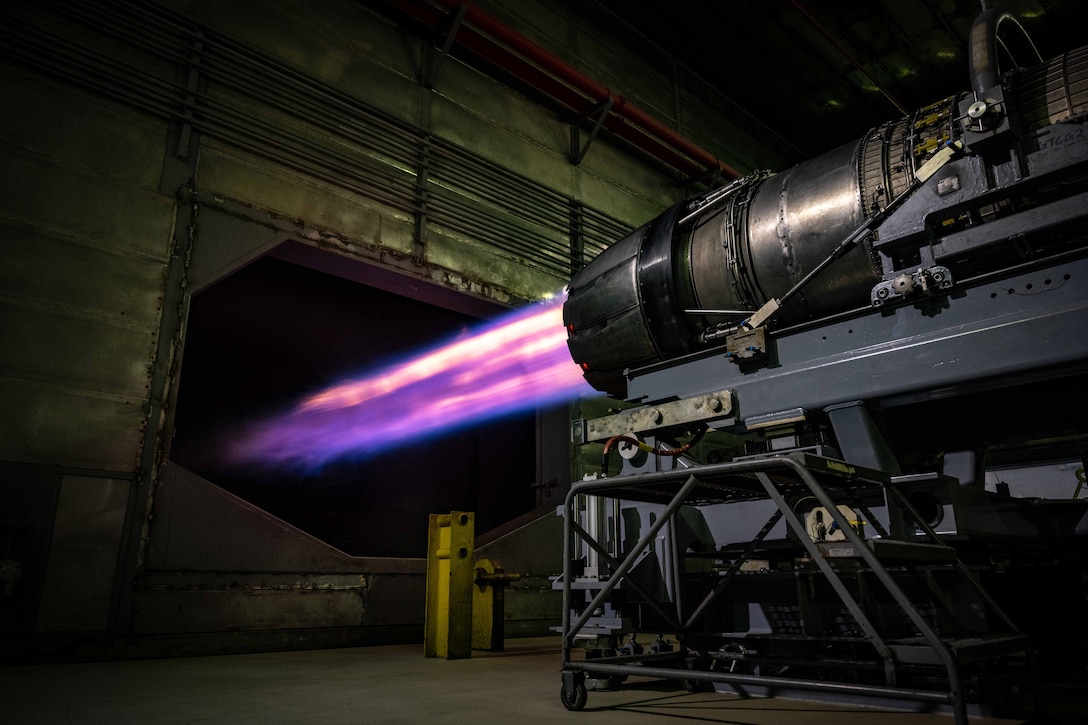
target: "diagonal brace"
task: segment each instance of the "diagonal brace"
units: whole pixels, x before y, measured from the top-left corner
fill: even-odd
[[[614,96],[610,93],[607,98],[599,102],[585,114],[574,121],[571,126],[571,164],[576,165],[581,163],[593,142],[596,138],[606,118],[614,105]],[[593,116],[598,115],[584,145],[580,145],[580,124],[582,120]]]

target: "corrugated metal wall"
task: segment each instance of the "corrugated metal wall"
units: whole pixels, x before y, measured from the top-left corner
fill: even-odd
[[[47,81],[18,67],[8,67],[0,77],[0,94],[12,100],[0,116],[0,197],[3,208],[0,218],[0,326],[5,340],[0,352],[0,405],[8,431],[0,439],[0,459],[133,473],[137,466],[147,409],[150,362],[155,354],[175,203],[158,192],[158,177],[167,130],[166,122],[126,111],[77,89]]]

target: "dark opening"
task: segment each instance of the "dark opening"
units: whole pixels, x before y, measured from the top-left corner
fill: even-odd
[[[535,414],[510,417],[439,436],[429,435],[363,460],[333,463],[312,474],[250,470],[230,466],[216,455],[219,444],[245,421],[282,410],[310,392],[396,361],[448,339],[480,321],[469,315],[273,258],[262,258],[192,298],[179,386],[171,460],[352,556],[425,557],[428,514],[458,510],[475,511],[478,535],[533,509],[536,462]]]

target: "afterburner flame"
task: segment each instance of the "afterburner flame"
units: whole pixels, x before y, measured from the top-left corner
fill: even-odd
[[[236,461],[269,465],[316,466],[344,457],[364,457],[430,434],[566,400],[584,393],[594,394],[567,351],[561,296],[512,313],[466,337],[375,374],[337,384],[301,400],[293,410],[277,418],[257,424],[233,446],[232,456]]]

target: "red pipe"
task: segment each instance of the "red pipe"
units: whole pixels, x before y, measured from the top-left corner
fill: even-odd
[[[740,173],[710,153],[666,126],[633,104],[475,6],[458,0],[388,0],[391,4],[433,28],[461,6],[465,6],[464,21],[455,38],[460,45],[502,68],[579,114],[585,114],[598,103],[611,97],[613,101],[611,111],[602,125],[608,130],[663,162],[691,176],[698,176],[715,170],[728,179],[739,178]],[[437,9],[433,3],[442,6],[447,12]]]

